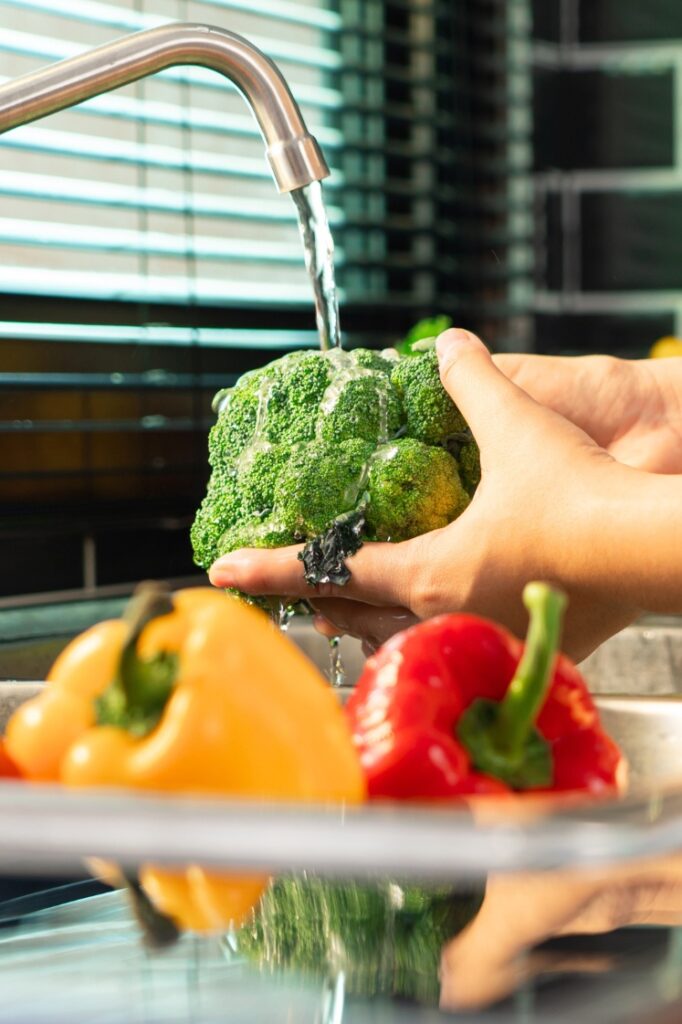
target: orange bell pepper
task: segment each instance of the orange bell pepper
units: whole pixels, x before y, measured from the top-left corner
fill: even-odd
[[[42,694],[18,708],[8,723],[5,746],[26,779],[61,782],[71,786],[125,787],[178,794],[217,795],[275,801],[360,802],[366,797],[364,779],[341,708],[325,680],[303,654],[259,611],[219,591],[199,587],[168,595],[146,592],[133,599],[125,620],[102,622],[75,639],[55,661]],[[154,905],[182,928],[210,932],[241,921],[257,901],[268,879],[207,871],[197,866],[174,872],[148,865],[141,867],[139,881]]]
[[[12,778],[17,779],[21,778],[21,773],[9,756],[5,748],[4,740],[0,739],[0,778]]]

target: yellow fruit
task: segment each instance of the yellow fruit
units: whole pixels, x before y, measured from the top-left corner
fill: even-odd
[[[673,336],[667,336],[658,340],[651,348],[650,353],[650,358],[661,358],[678,357],[682,356],[682,338],[678,338]]]

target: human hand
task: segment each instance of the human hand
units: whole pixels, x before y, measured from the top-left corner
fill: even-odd
[[[500,875],[489,877],[484,899],[478,914],[466,928],[446,945],[441,960],[441,1007],[450,1010],[480,1009],[504,998],[535,977],[547,972],[605,970],[610,966],[608,956],[590,960],[568,952],[532,951],[539,944],[553,937],[607,933],[620,928],[637,925],[679,926],[682,921],[682,858],[677,854],[647,862],[625,864],[608,869]]]
[[[502,354],[492,357],[501,371],[539,403],[552,409],[579,427],[619,462],[653,473],[682,473],[682,358],[664,361],[648,360],[626,360],[600,355],[577,357],[557,357],[519,354]]]
[[[600,355],[577,357],[557,357],[520,354],[499,354],[492,358],[500,370],[540,404],[554,410],[580,428],[619,462],[653,473],[682,473],[682,358],[664,363],[648,360],[626,360]],[[336,635],[339,625],[346,622],[351,631],[355,620],[364,620],[363,635],[368,648],[376,647],[394,632],[417,620],[404,609],[383,609],[380,613],[353,607],[348,602],[331,600],[320,603],[317,628],[328,636]],[[352,621],[347,622],[349,611],[353,613]]]
[[[235,587],[252,594],[283,594],[310,599],[337,631],[380,642],[410,622],[445,612],[466,611],[490,617],[522,635],[526,626],[520,592],[530,578],[559,583],[570,595],[563,647],[578,660],[637,615],[637,608],[620,598],[611,578],[592,580],[591,560],[600,537],[613,528],[611,518],[625,474],[631,474],[576,425],[537,403],[496,368],[485,346],[469,332],[450,330],[439,338],[438,349],[442,382],[466,418],[481,448],[482,481],[467,511],[447,527],[398,544],[367,543],[348,561],[353,575],[343,588],[327,584],[311,589],[304,580],[296,546],[273,550],[243,550],[221,557],[209,571],[213,585]]]

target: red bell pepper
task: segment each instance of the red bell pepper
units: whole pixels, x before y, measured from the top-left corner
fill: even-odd
[[[524,602],[531,616],[525,647],[507,630],[485,619],[463,614],[443,615],[418,624],[390,639],[368,662],[346,707],[354,738],[366,775],[371,798],[438,799],[515,790],[554,791],[582,790],[597,794],[615,790],[622,757],[616,744],[603,732],[593,700],[580,673],[565,655],[556,654],[566,597],[543,583],[531,583],[524,589]]]

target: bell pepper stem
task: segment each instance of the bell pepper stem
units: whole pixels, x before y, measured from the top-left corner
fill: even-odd
[[[107,689],[95,699],[96,719],[99,725],[111,725],[123,728],[138,736],[146,735],[159,721],[174,686],[178,668],[178,656],[176,652],[162,650],[147,659],[138,656],[137,646],[143,630],[153,619],[173,612],[173,605],[170,591],[163,584],[143,583],[136,590],[123,615],[129,630],[123,644],[115,677]]]
[[[129,700],[137,696],[135,692],[139,687],[137,644],[144,629],[153,619],[173,612],[173,604],[169,589],[165,584],[154,581],[146,581],[138,585],[124,612],[123,618],[128,627],[128,634],[121,655],[119,666],[119,678],[123,691]]]
[[[179,939],[180,931],[173,919],[159,910],[153,903],[142,887],[136,874],[124,874],[123,879],[133,912],[141,928],[145,944],[149,949],[160,950],[173,945]]]
[[[507,753],[512,760],[521,756],[526,741],[533,728],[544,702],[547,689],[551,679],[560,639],[563,615],[567,599],[564,593],[542,582],[533,582],[526,585],[523,592],[523,600],[530,617],[524,651],[513,678],[501,703],[495,729],[495,741],[499,751]]]
[[[165,584],[155,581],[144,581],[137,586],[132,597],[125,608],[123,618],[129,630],[125,648],[135,648],[138,640],[145,627],[155,618],[173,612],[173,604],[169,589]]]

